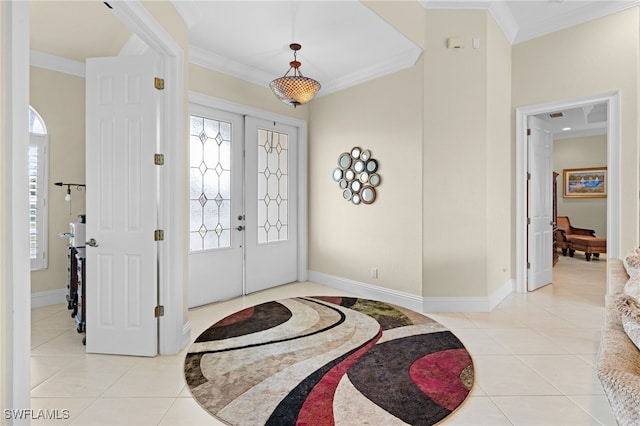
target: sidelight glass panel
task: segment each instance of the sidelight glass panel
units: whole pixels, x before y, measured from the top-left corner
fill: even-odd
[[[190,121],[190,251],[197,251],[223,248],[227,248],[231,246],[230,179],[231,171],[231,123],[203,117],[192,115]]]
[[[258,129],[258,173],[257,177],[258,201],[257,223],[258,227],[258,243],[262,244],[287,240],[288,236],[287,229],[289,219],[287,205],[288,195],[288,135],[262,129]]]

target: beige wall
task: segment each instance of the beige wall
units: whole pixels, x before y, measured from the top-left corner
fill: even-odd
[[[49,232],[48,239],[49,264],[47,270],[31,272],[31,292],[35,293],[66,288],[67,280],[67,246],[70,240],[59,237],[59,233],[69,231],[69,222],[79,221],[77,215],[85,213],[85,191],[80,192],[72,188],[72,199],[70,203],[65,201],[66,188],[53,186],[56,181],[85,184],[85,80],[84,78],[31,66],[30,71],[30,104],[40,115],[46,124],[49,138]]]
[[[422,60],[418,66],[314,100],[311,107],[309,162],[309,266],[310,270],[417,295],[421,295],[422,226],[421,222],[422,200],[421,190],[422,182]],[[332,178],[332,170],[337,167],[338,156],[356,146],[370,150],[373,158],[378,159],[381,183],[377,190],[377,198],[372,205],[354,205],[344,199],[338,185]],[[379,279],[373,279],[370,272],[373,267],[379,270]]]
[[[510,254],[509,247],[511,232],[509,220],[512,202],[509,197],[509,182],[511,178],[509,138],[510,58],[511,48],[486,11],[457,11],[427,10],[425,72],[424,199],[424,235],[423,276],[425,296],[454,297],[488,296],[491,292],[509,281]],[[462,49],[446,49],[446,42],[448,37],[462,37],[467,46]],[[473,36],[480,38],[480,48],[474,50],[471,46]]]
[[[592,167],[602,167],[607,165],[607,139],[605,135],[553,140],[553,170],[560,174],[557,178],[557,210],[559,216],[569,216],[572,226],[584,228],[594,229],[598,237],[606,237],[607,223],[607,198],[563,198],[563,170],[568,169]]]
[[[311,104],[310,135],[310,227],[309,266],[311,270],[424,297],[454,297],[487,296],[510,281],[511,200],[509,195],[512,170],[510,136],[511,46],[487,12],[413,10],[405,3],[398,9],[386,2],[367,4],[410,38],[416,39],[419,27],[424,37],[417,42],[426,49],[415,67],[316,100]],[[344,201],[331,175],[339,154],[354,146],[370,149],[380,161],[382,181],[375,204],[368,206],[354,206]],[[468,48],[457,50],[446,49],[446,39],[453,36],[464,38]],[[480,37],[481,49],[471,49],[471,37]],[[379,268],[379,279],[370,278],[371,267]],[[459,268],[459,258],[464,255],[465,267]]]
[[[310,105],[309,194],[309,270],[340,277],[415,295],[422,295],[422,181],[423,99],[424,67],[422,57],[415,67],[373,80],[337,93],[315,99]],[[377,198],[372,205],[354,205],[344,200],[341,191],[331,175],[339,155],[355,146],[371,150],[372,157],[378,160],[381,184],[377,189]],[[416,2],[367,2],[367,5],[419,45],[424,41],[424,9]],[[378,279],[371,278],[371,268],[378,268]]]
[[[513,168],[511,162],[513,147],[511,140],[511,121],[509,120],[511,107],[511,71],[512,47],[490,14],[487,14],[487,101],[487,220],[487,237],[486,244],[487,266],[487,295],[490,295],[509,280],[512,268],[510,264],[511,254],[511,241],[515,233],[509,224],[516,204],[511,198],[511,179]]]
[[[638,66],[640,34],[638,8],[634,7],[618,13],[523,43],[513,46],[513,81],[512,104],[514,108],[618,90],[620,91],[621,133],[620,162],[621,188],[620,222],[621,226],[619,251],[624,254],[632,246],[638,244],[639,211],[638,204],[639,183],[638,178]]]

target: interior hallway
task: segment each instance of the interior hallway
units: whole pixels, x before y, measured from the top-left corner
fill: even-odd
[[[476,371],[476,380],[471,397],[444,424],[451,425],[616,425],[595,372],[595,365],[601,328],[604,320],[604,297],[606,286],[606,258],[587,263],[580,252],[574,258],[562,257],[554,268],[554,283],[533,293],[511,295],[490,313],[445,313],[428,315],[447,326],[460,338],[472,355]],[[183,379],[183,362],[186,348],[178,355],[147,358],[85,354],[82,335],[78,334],[65,304],[32,309],[32,409],[70,410],[67,420],[32,421],[32,424],[117,425],[221,425],[192,399]],[[342,292],[312,283],[295,283],[232,300],[189,310],[193,340],[211,324],[238,310],[270,300],[307,295],[347,295]]]

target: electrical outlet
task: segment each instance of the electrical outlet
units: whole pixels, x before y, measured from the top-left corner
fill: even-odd
[[[374,267],[374,268],[371,269],[371,277],[377,279],[378,277],[378,269]]]

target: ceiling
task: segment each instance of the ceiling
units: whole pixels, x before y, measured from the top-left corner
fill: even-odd
[[[605,135],[607,132],[608,116],[607,103],[601,103],[563,110],[553,111],[549,113],[540,114],[536,116],[546,122],[546,126],[554,135],[554,140],[599,135]]]
[[[422,53],[422,49],[373,12],[365,3],[355,0],[321,1],[305,0],[283,1],[228,1],[172,0],[173,5],[188,25],[190,38],[189,61],[262,86],[285,74],[293,57],[288,43],[295,42],[302,44],[298,57],[303,75],[317,79],[322,85],[319,97],[414,65]],[[30,1],[32,50],[43,52],[82,62],[86,57],[105,56],[128,52],[127,48],[133,46],[139,49],[140,40],[118,21],[101,1]],[[618,0],[583,1],[575,0],[503,1],[472,1],[418,0],[425,9],[482,9],[490,12],[509,40],[515,44],[639,4],[638,0]]]
[[[173,1],[174,5],[189,27],[190,43],[190,61],[243,79],[264,86],[274,79],[285,74],[294,56],[288,45],[293,42],[303,45],[297,59],[302,62],[301,72],[306,76],[318,80],[322,86],[320,96],[390,73],[414,66],[421,53],[421,49],[359,1],[351,0],[335,1]]]
[[[640,0],[536,0],[532,1],[522,0],[509,0],[489,1],[473,0],[469,1],[461,0],[418,0],[426,9],[481,9],[489,11],[512,44],[519,43],[626,9],[638,5]]]

